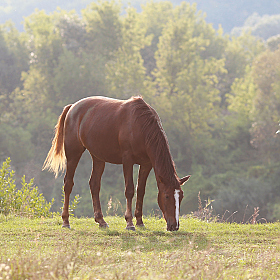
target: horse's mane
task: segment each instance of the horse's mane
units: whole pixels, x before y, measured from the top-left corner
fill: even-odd
[[[132,100],[133,115],[135,116],[135,122],[140,123],[141,127],[141,130],[145,137],[145,144],[147,148],[153,146],[155,150],[155,166],[160,170],[160,174],[172,184],[178,177],[176,172],[175,167],[169,147],[168,140],[164,130],[163,129],[160,118],[154,109],[149,105],[139,96],[133,97],[129,100]]]

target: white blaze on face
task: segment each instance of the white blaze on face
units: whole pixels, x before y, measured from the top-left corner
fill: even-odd
[[[181,191],[176,189],[174,192],[175,204],[175,215],[177,224],[177,228],[179,225],[179,192]]]

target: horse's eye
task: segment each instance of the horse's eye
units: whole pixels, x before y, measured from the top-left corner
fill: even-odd
[[[167,195],[164,197],[167,199],[170,197]]]

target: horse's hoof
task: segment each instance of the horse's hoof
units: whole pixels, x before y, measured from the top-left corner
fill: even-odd
[[[143,224],[136,224],[137,227],[144,228],[146,226]]]
[[[105,229],[110,227],[109,226],[106,222],[105,224],[99,224],[99,228]]]
[[[70,224],[66,224],[64,225],[63,223],[62,228],[69,228],[70,230]]]
[[[126,229],[129,230],[135,231],[135,227],[133,226],[127,226]]]

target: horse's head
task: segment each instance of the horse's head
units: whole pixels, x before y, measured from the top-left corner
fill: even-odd
[[[179,228],[179,217],[180,205],[183,198],[183,192],[181,188],[181,184],[182,186],[190,177],[190,175],[178,180],[175,184],[173,183],[171,187],[169,183],[160,176],[159,175],[158,182],[158,187],[159,191],[158,196],[158,203],[161,210],[166,221],[167,225],[167,230],[170,231],[177,231]]]

